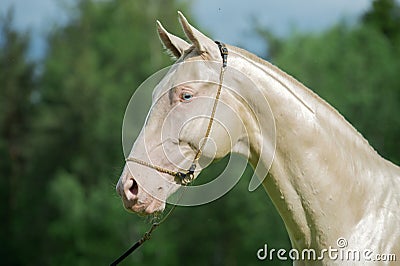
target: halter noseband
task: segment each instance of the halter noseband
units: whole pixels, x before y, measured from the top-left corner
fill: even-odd
[[[128,157],[125,162],[133,162],[153,169],[161,173],[169,174],[174,177],[175,181],[179,184],[183,185],[187,185],[193,181],[194,177],[194,173],[196,168],[196,164],[200,157],[203,149],[208,138],[210,134],[216,111],[217,106],[222,89],[224,73],[227,66],[228,50],[224,43],[217,41],[215,41],[219,48],[222,59],[222,66],[220,72],[220,78],[217,93],[214,102],[213,106],[212,111],[203,142],[199,148],[195,156],[189,169],[185,172],[175,171],[161,167],[139,159],[132,157]]]

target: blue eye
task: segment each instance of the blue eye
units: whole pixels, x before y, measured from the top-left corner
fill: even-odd
[[[187,92],[183,92],[181,95],[181,99],[185,101],[190,101],[193,97],[193,95],[192,94]]]

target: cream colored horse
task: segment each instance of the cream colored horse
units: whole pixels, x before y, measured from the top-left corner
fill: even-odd
[[[298,250],[311,249],[322,252],[329,247],[337,248],[337,239],[342,238],[347,239],[347,248],[360,251],[369,250],[376,254],[395,254],[400,261],[400,168],[381,157],[355,129],[332,107],[300,83],[276,67],[239,48],[229,46],[228,65],[246,74],[260,88],[271,107],[276,128],[276,148],[273,161],[268,173],[262,184],[284,220],[293,248]],[[216,85],[178,86],[165,95],[161,93],[171,83],[158,85],[153,95],[160,98],[149,114],[144,128],[132,148],[131,155],[175,171],[178,166],[171,164],[160,146],[166,145],[169,154],[183,154],[193,157],[204,133],[206,122],[190,121],[193,110],[210,113],[196,98],[202,94],[214,99]],[[250,157],[250,164],[257,163],[251,158],[258,158],[268,166],[270,155],[259,148],[271,142],[268,132],[272,128],[259,128],[257,118],[268,115],[256,111],[264,109],[262,99],[247,99],[243,104],[241,98],[223,90],[220,99],[234,108],[242,121],[246,121],[243,126],[232,127],[235,144],[227,141],[227,133],[215,126],[210,137],[216,145],[216,151],[206,146],[204,154],[212,153],[213,158],[221,158],[232,151]],[[164,210],[166,200],[178,187],[171,176],[159,173],[153,169],[141,165],[127,162],[116,188],[128,210],[149,214]],[[221,63],[220,51],[214,42],[189,24],[179,12],[183,29],[191,44],[169,33],[158,23],[159,36],[166,49],[181,62],[200,61],[205,63],[213,61]],[[177,124],[187,121],[184,125],[185,129],[178,132],[179,139],[161,144],[157,135],[171,107],[175,110]],[[319,261],[296,261],[300,265],[364,265],[359,262],[335,261],[326,257]],[[251,92],[247,91],[246,83],[236,88],[243,97],[251,98]],[[236,120],[232,113],[227,112],[219,116],[225,121]],[[182,162],[181,169],[187,169],[188,165],[184,158],[174,158]],[[374,264],[386,264],[375,260]],[[199,74],[192,71],[188,76]],[[241,138],[246,133],[247,139]]]

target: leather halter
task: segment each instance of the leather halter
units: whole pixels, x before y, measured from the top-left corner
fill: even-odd
[[[142,160],[138,159],[134,157],[128,157],[125,162],[133,162],[153,169],[161,173],[169,174],[174,177],[176,183],[183,185],[187,185],[194,180],[194,172],[196,168],[196,164],[199,159],[204,148],[206,142],[210,134],[216,111],[216,109],[219,99],[222,88],[223,82],[224,72],[227,66],[228,49],[223,42],[215,41],[219,48],[222,59],[222,65],[220,73],[220,78],[217,93],[214,102],[213,106],[212,111],[205,135],[204,140],[198,150],[194,158],[190,167],[186,172],[176,171],[164,168]]]

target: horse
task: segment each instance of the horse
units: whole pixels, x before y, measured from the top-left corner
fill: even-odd
[[[313,249],[318,254],[328,253],[328,247],[348,248],[352,251],[370,251],[376,254],[400,255],[400,167],[380,156],[363,137],[339,112],[301,83],[275,66],[240,48],[215,42],[191,25],[182,13],[178,12],[181,26],[190,43],[170,33],[157,20],[157,30],[163,46],[177,61],[153,91],[153,103],[143,127],[132,148],[116,187],[126,209],[142,214],[152,214],[164,211],[167,199],[188,181],[195,180],[201,171],[198,157],[211,158],[210,161],[220,159],[230,153],[238,153],[248,158],[251,165],[261,171],[255,171],[263,186],[283,220],[293,248],[300,251]],[[317,261],[308,259],[293,261],[297,265],[337,265],[338,261],[326,256]],[[232,68],[249,78],[260,91],[256,93],[248,81],[233,74],[229,76]],[[224,76],[234,84],[234,89],[224,89]],[[203,80],[212,77],[213,82],[184,82],[184,80]],[[345,245],[339,246],[338,240],[345,241]],[[370,258],[363,257],[361,261],[375,260]],[[376,260],[375,263],[391,263]],[[225,129],[223,123],[230,124]],[[186,173],[180,169],[189,169]]]

